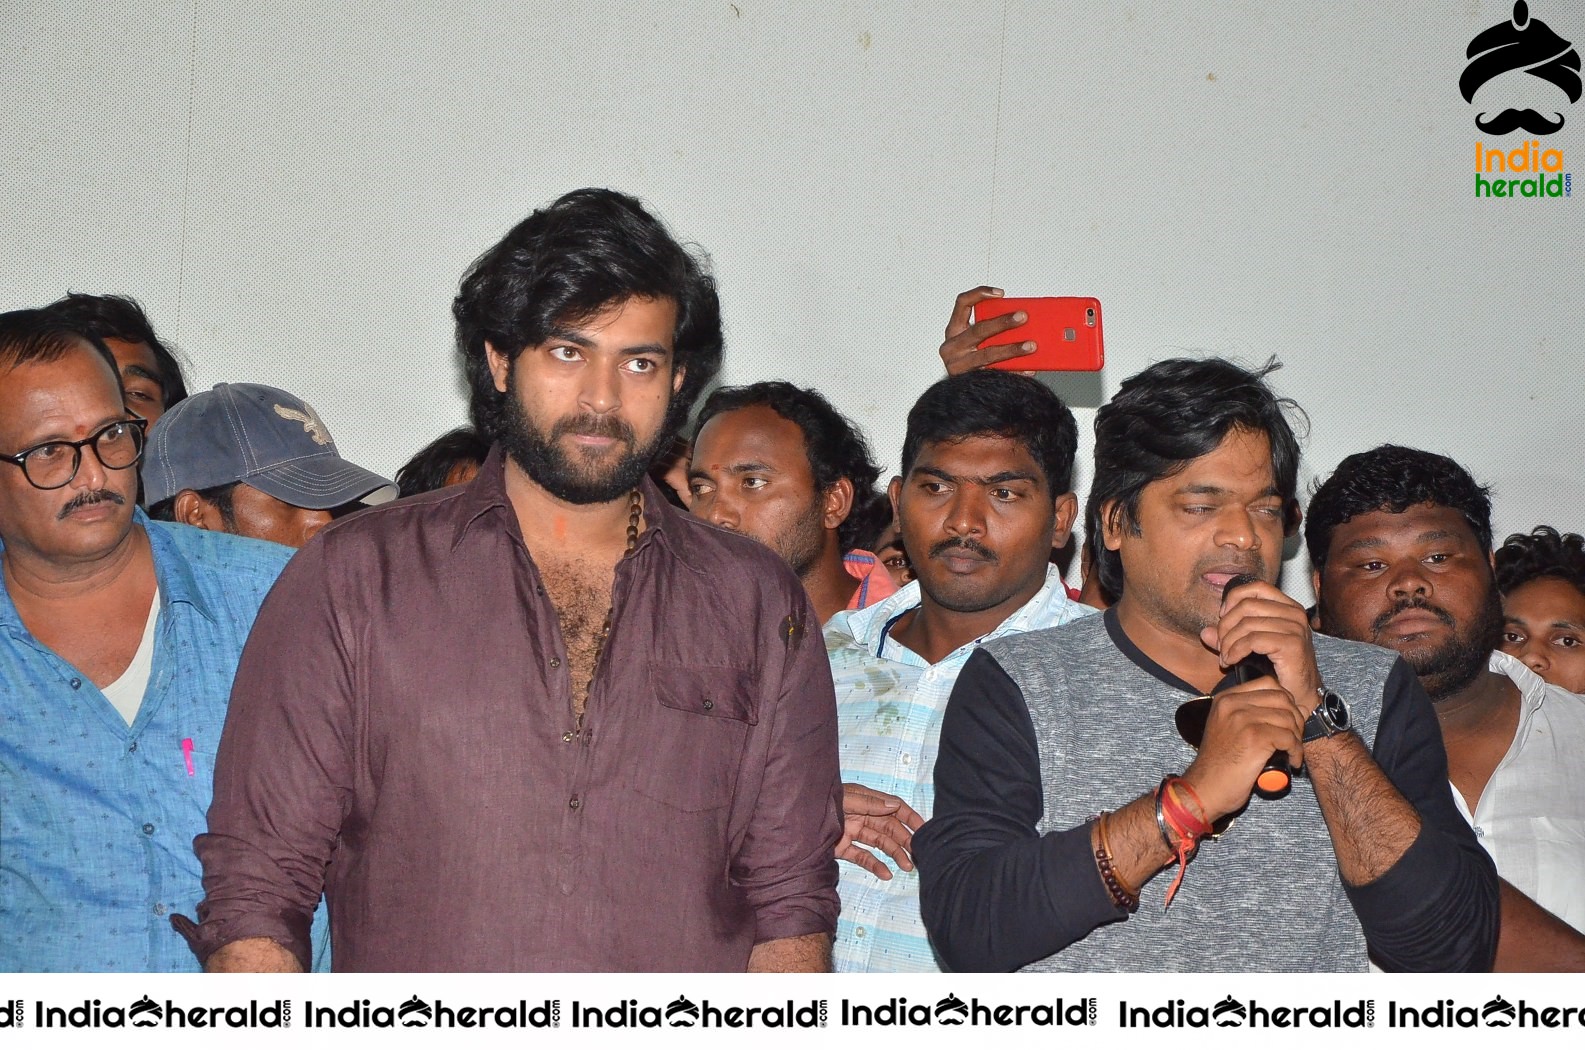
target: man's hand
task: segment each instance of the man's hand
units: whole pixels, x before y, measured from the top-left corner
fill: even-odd
[[[945,334],[945,340],[939,349],[939,354],[949,375],[955,376],[988,365],[1033,353],[1037,347],[1033,341],[991,347],[980,349],[980,342],[1028,322],[1027,315],[1022,311],[987,319],[971,325],[969,321],[973,305],[984,300],[1004,296],[1002,289],[981,286],[958,294]]]
[[[1320,674],[1317,667],[1311,628],[1304,608],[1273,585],[1257,581],[1237,588],[1230,603],[1224,600],[1218,625],[1204,629],[1201,634],[1203,643],[1219,652],[1222,667],[1230,668],[1253,652],[1269,657],[1277,674],[1277,683],[1292,696],[1302,712],[1301,725],[1319,703]]]
[[[1183,774],[1207,810],[1208,823],[1241,809],[1247,803],[1260,772],[1275,751],[1286,751],[1292,768],[1303,766],[1303,726],[1307,715],[1302,713],[1290,694],[1268,676],[1218,692],[1212,700],[1204,735],[1196,759]]]
[[[879,849],[894,860],[903,871],[912,871],[913,865],[909,851],[913,832],[923,824],[923,818],[901,798],[854,783],[844,783],[843,794],[844,823],[842,837],[835,849],[836,858],[857,864],[884,881],[893,877],[887,865],[864,846]]]

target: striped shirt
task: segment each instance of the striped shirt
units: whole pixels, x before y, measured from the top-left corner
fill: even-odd
[[[933,666],[889,636],[896,619],[920,605],[920,584],[913,581],[886,600],[860,611],[838,613],[826,627],[825,638],[836,690],[842,782],[855,782],[902,798],[926,820],[932,815],[934,795],[933,773],[943,713],[959,671],[978,644],[1007,635],[1065,624],[1095,611],[1070,599],[1057,570],[1048,566],[1046,582],[1034,597],[991,633],[963,645]],[[894,876],[885,882],[854,864],[841,863],[839,889],[842,905],[834,948],[834,969],[845,972],[935,972],[939,969],[920,916],[917,873],[899,871],[883,856]]]

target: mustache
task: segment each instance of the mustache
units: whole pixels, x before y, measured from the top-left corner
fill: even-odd
[[[636,436],[631,426],[619,417],[591,414],[560,418],[552,428],[550,438],[552,442],[564,436],[571,435],[618,439],[632,445],[636,444]]]
[[[974,540],[962,537],[951,537],[932,546],[929,552],[931,558],[940,557],[949,551],[959,549],[967,551],[981,557],[990,562],[998,562],[999,558],[993,551]]]
[[[102,489],[81,492],[58,511],[57,520],[63,520],[76,510],[102,502],[109,501],[117,505],[125,504],[125,498],[117,492]]]
[[[1555,121],[1550,120],[1534,109],[1513,109],[1509,108],[1487,118],[1485,113],[1478,115],[1475,122],[1480,130],[1489,134],[1500,135],[1519,129],[1539,135],[1546,135],[1556,132],[1564,126],[1565,120],[1561,113],[1557,113]]]
[[[1434,615],[1450,628],[1457,628],[1454,619],[1447,611],[1420,598],[1410,598],[1397,601],[1393,607],[1377,617],[1372,624],[1372,634],[1379,634],[1394,617],[1405,611],[1413,609],[1426,611]]]

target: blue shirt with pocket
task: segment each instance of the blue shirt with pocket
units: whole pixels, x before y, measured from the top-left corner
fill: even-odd
[[[151,520],[136,509],[134,522],[148,532],[159,590],[152,669],[138,714],[131,726],[89,679],[30,634],[5,588],[0,590],[0,971],[193,971],[199,965],[185,942],[169,925],[172,913],[192,913],[204,893],[192,839],[205,830],[215,756],[239,654],[263,598],[294,551],[280,545]]]

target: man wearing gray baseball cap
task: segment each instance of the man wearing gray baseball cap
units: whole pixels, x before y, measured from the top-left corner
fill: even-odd
[[[326,426],[312,407],[289,392],[261,384],[223,383],[206,392],[194,394],[165,413],[150,433],[142,477],[151,517],[300,547],[335,517],[359,507],[387,502],[398,494],[394,482],[341,458]]]

